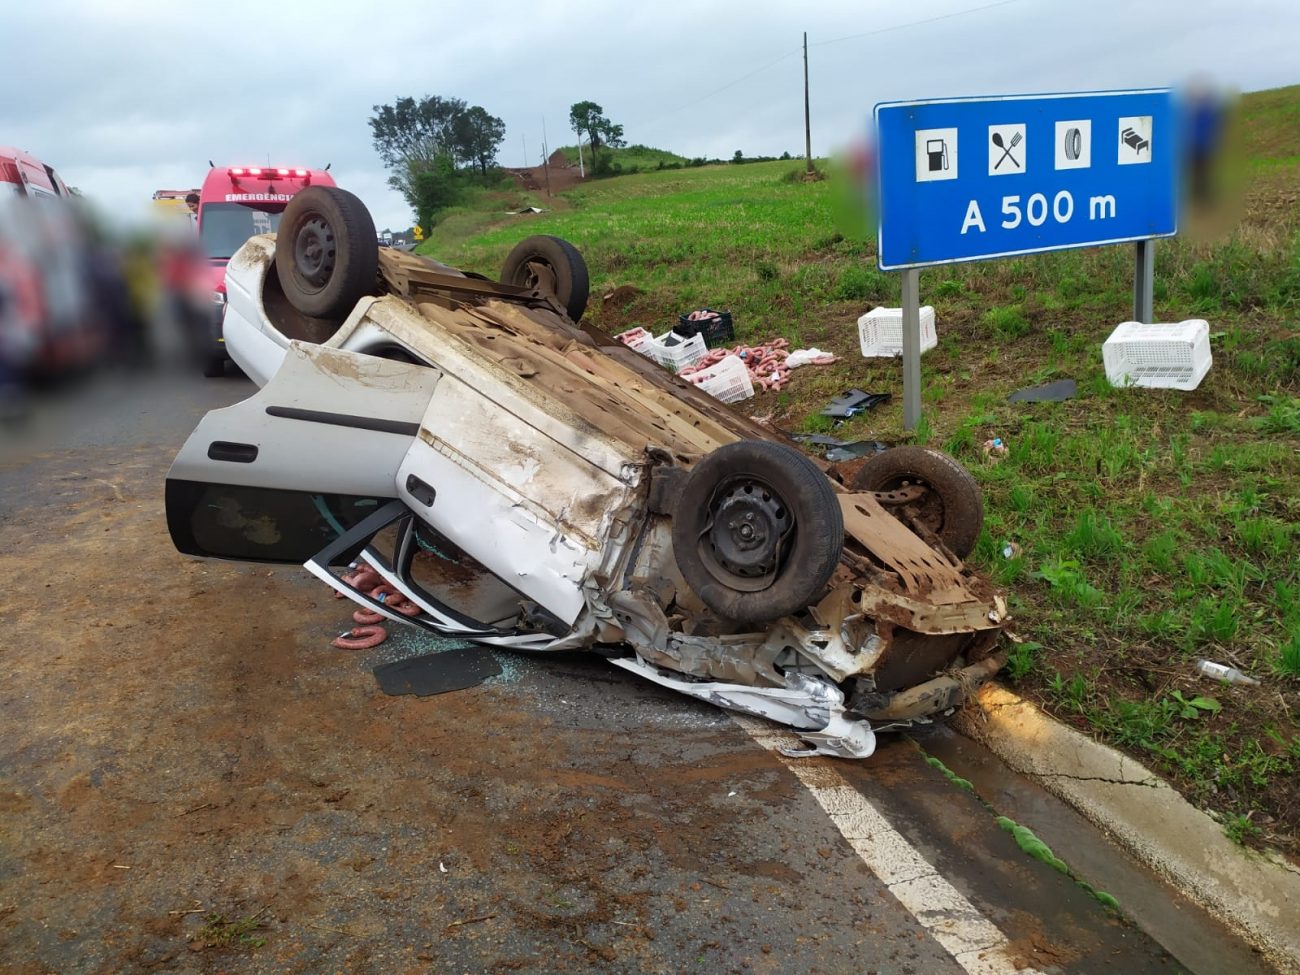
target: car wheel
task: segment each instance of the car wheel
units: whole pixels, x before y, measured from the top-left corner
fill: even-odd
[[[844,535],[842,511],[830,482],[810,459],[790,447],[768,441],[744,440],[722,446],[700,461],[688,476],[673,516],[672,535],[676,562],[685,580],[710,609],[727,619],[746,624],[767,622],[806,608],[823,590],[840,559]]]
[[[502,283],[546,292],[554,295],[573,322],[579,321],[585,311],[589,294],[589,276],[585,261],[578,250],[568,242],[555,236],[537,235],[525,239],[513,248],[504,262],[500,279]]]
[[[212,356],[205,359],[203,367],[203,376],[206,378],[216,378],[224,376],[225,370],[225,358],[222,356]]]
[[[917,445],[890,448],[868,458],[853,479],[852,487],[859,492],[886,492],[914,486],[927,489],[921,499],[912,503],[919,512],[919,520],[941,540],[958,558],[964,558],[973,550],[982,528],[983,508],[981,490],[971,474],[949,455]]]
[[[378,247],[372,219],[364,204],[354,194],[335,187],[310,187],[295,195],[287,206],[278,228],[275,263],[280,284],[289,302],[301,313],[320,318],[346,317],[361,297],[375,293],[378,273]]]

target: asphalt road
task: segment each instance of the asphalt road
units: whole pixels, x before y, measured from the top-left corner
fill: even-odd
[[[676,696],[592,657],[496,655],[504,672],[480,687],[431,698],[384,696],[369,671],[377,663],[446,648],[424,635],[402,631],[373,652],[334,651],[328,641],[349,623],[348,610],[303,571],[192,561],[172,549],[162,518],[162,484],[170,458],[202,413],[251,392],[243,378],[206,381],[177,370],[95,385],[40,407],[33,438],[0,460],[0,549],[11,556],[0,608],[7,640],[0,647],[0,972],[537,972],[1004,973],[1251,973],[1269,970],[1188,901],[1124,859],[1100,834],[972,743],[941,727],[883,737],[879,753],[865,761],[783,759],[779,730]],[[1030,828],[1091,885],[1118,898],[1119,912],[1106,908],[1073,878],[1026,854],[995,818],[1003,814]],[[974,782],[974,792],[955,785],[927,755]]]

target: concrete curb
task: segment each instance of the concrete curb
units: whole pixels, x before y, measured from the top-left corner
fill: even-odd
[[[1191,805],[1174,789],[1136,761],[1060,723],[1000,685],[988,683],[954,719],[956,729],[983,744],[1015,771],[1031,777],[1109,834],[1138,859],[1202,905],[1266,956],[1282,973],[1300,975],[1300,870],[1281,860],[1246,851],[1232,843],[1214,820]]]

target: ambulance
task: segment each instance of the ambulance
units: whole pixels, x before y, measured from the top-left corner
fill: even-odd
[[[198,229],[201,249],[209,267],[211,306],[205,325],[205,334],[198,336],[206,376],[213,377],[223,374],[228,356],[221,332],[226,305],[226,267],[232,255],[252,236],[275,232],[287,204],[296,194],[310,186],[335,187],[335,182],[326,170],[269,166],[214,167],[209,171],[199,192]]]
[[[53,197],[67,198],[70,194],[67,187],[56,171],[28,153],[16,148],[0,146],[0,196]]]

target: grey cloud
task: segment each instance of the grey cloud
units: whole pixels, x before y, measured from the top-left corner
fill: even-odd
[[[538,161],[544,118],[552,146],[572,141],[566,119],[570,103],[592,97],[625,127],[628,139],[692,155],[799,152],[803,144],[801,31],[810,33],[814,152],[824,153],[863,133],[874,104],[880,100],[1161,85],[1181,81],[1198,68],[1245,90],[1295,83],[1300,7],[1288,0],[1195,3],[1104,0],[1083,4],[1025,0],[831,44],[826,41],[986,5],[957,0],[875,3],[829,0],[800,10],[788,2],[706,3],[667,0],[656,4],[396,2],[383,5],[227,2],[220,5],[136,2],[102,5],[61,1],[7,11],[0,60],[6,67],[6,99],[0,111],[0,141],[30,149],[115,214],[140,213],[154,188],[201,182],[208,161],[324,165],[369,203],[380,226],[404,226],[411,217],[372,149],[366,121],[372,106],[405,94],[445,93],[482,105],[508,123],[500,161],[509,166]],[[785,54],[791,55],[722,92],[714,91]]]

